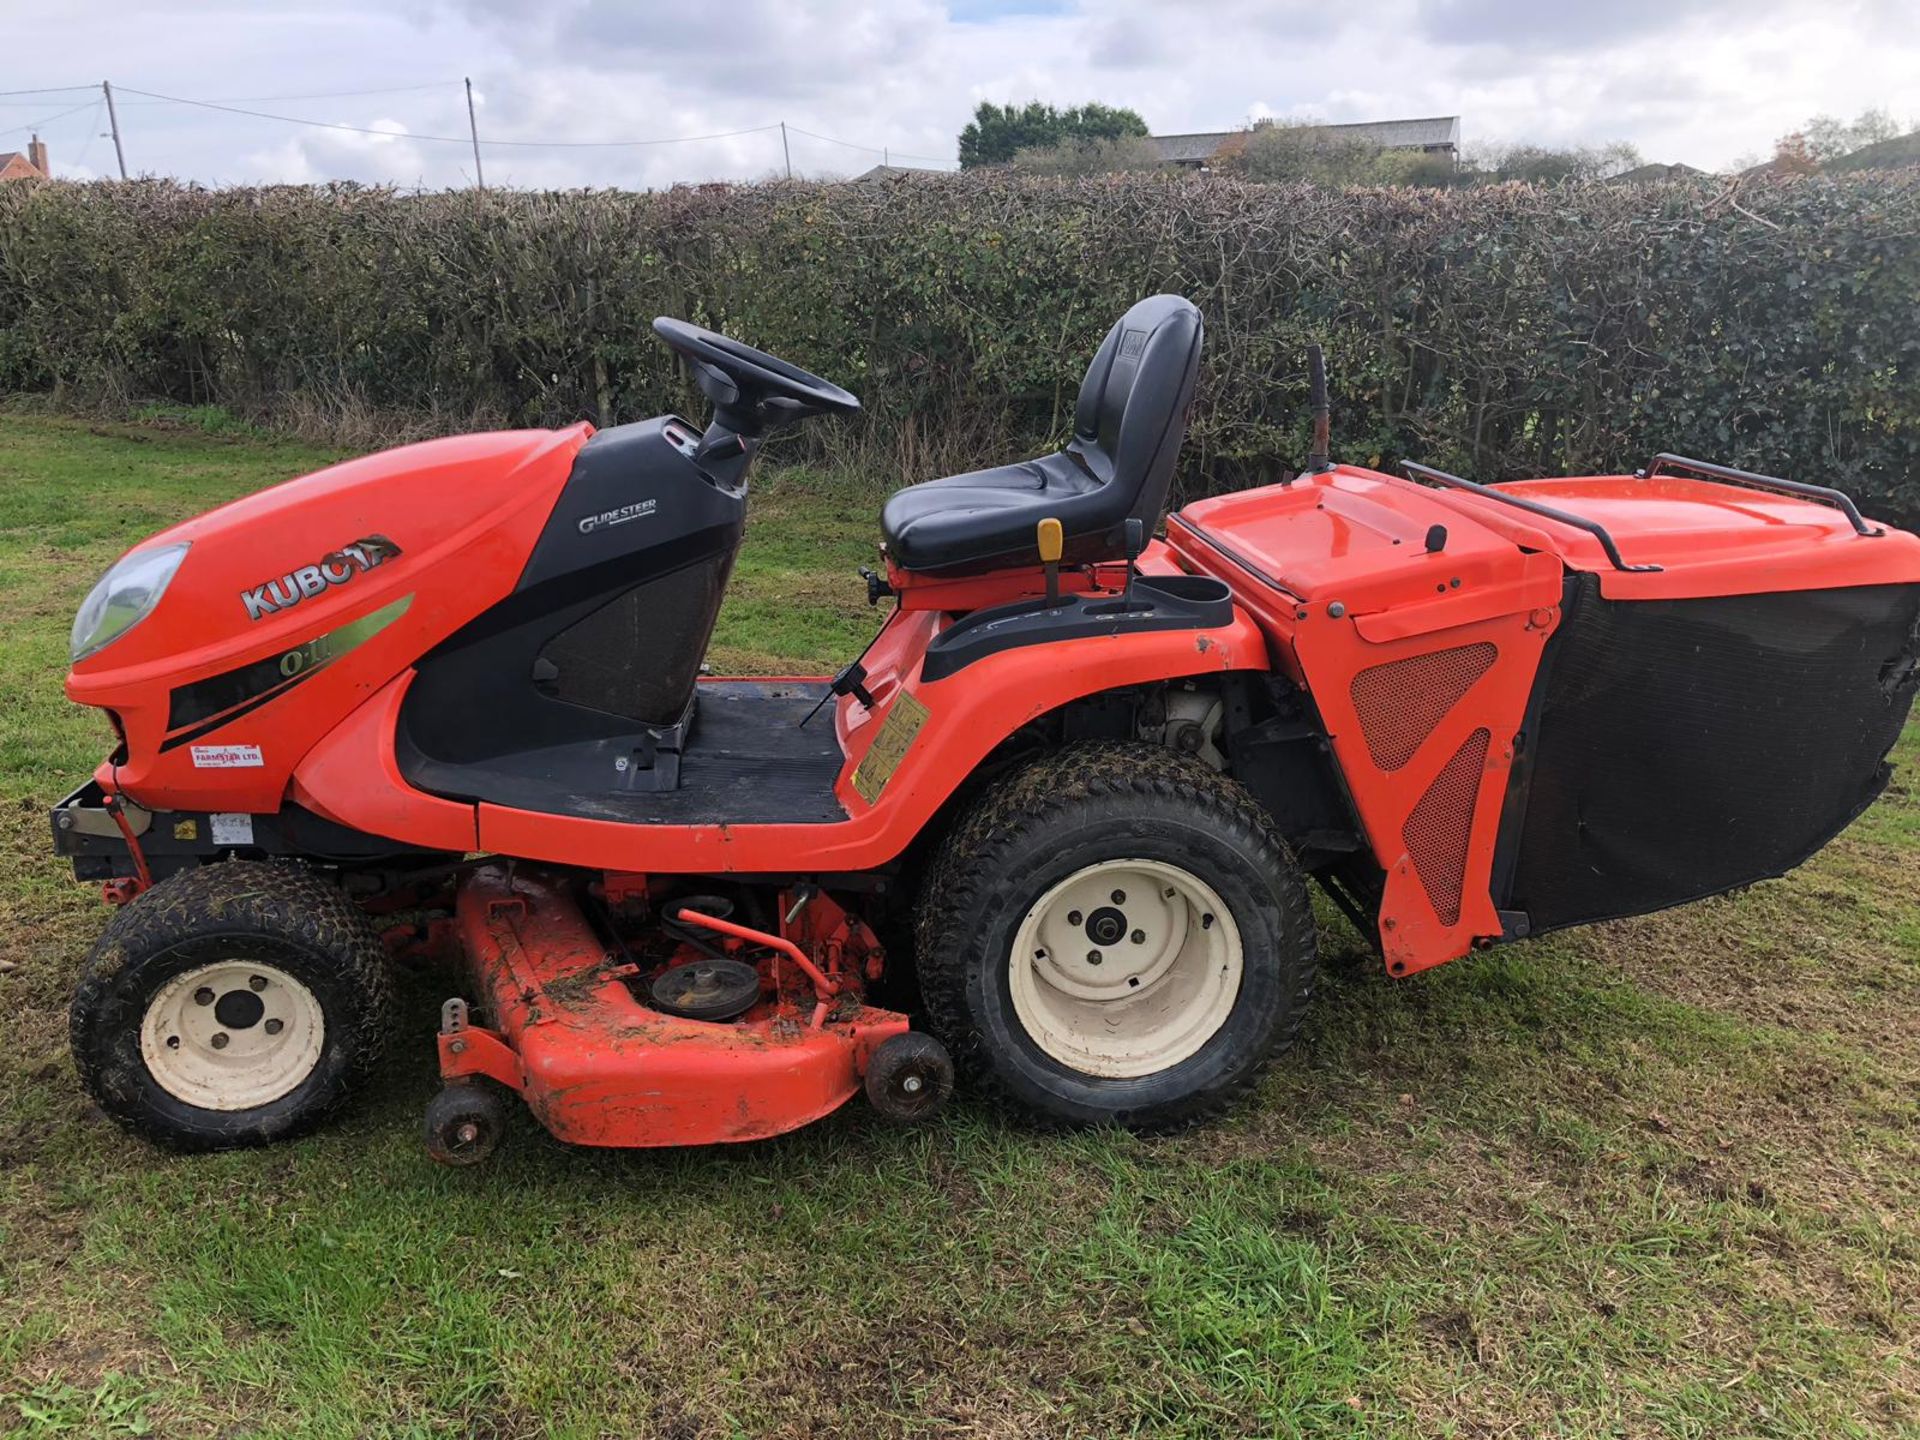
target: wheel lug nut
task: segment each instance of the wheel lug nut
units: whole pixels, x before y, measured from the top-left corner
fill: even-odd
[[[274,1035],[280,1034],[284,1027],[284,1022],[277,1018],[269,1018],[264,1023],[264,1029],[267,1034]]]
[[[1144,930],[1136,929],[1131,934],[1131,941],[1135,944],[1141,944],[1145,943],[1146,937]]]
[[[216,998],[215,994],[212,989],[203,986],[195,990],[193,998],[198,1005],[205,1006],[213,1004]]]
[[[1088,952],[1087,960],[1090,965],[1098,965],[1102,963],[1103,959],[1102,953],[1096,949]]]
[[[267,986],[267,980],[261,976],[252,976],[249,981],[250,988],[255,992],[263,991]]]
[[[902,1090],[908,1094],[918,1094],[923,1088],[923,1082],[920,1077],[909,1075],[902,1080]]]
[[[1117,889],[1112,892],[1111,897],[1112,904],[1119,905],[1126,903],[1126,891]]]
[[[226,1032],[216,1032],[211,1038],[211,1045],[216,1049],[225,1049],[229,1043],[230,1038]]]
[[[1067,918],[1069,925],[1078,926],[1083,923],[1083,913],[1077,910],[1072,910],[1069,914]]]

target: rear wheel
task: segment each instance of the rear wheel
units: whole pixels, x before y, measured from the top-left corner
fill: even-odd
[[[336,886],[295,867],[231,861],[170,876],[116,914],[95,947],[70,1008],[70,1040],[81,1079],[101,1109],[134,1133],[175,1148],[205,1150],[258,1144],[303,1133],[327,1119],[372,1071],[384,1046],[391,997],[384,950],[365,915]]]
[[[919,971],[930,1019],[970,1077],[1042,1121],[1071,1125],[1116,1124],[1143,1131],[1174,1129],[1214,1114],[1251,1089],[1266,1063],[1296,1035],[1314,982],[1314,934],[1302,875],[1260,808],[1241,786],[1194,759],[1144,745],[1101,745],[1063,750],[1000,782],[955,830],[927,881],[917,922]]]

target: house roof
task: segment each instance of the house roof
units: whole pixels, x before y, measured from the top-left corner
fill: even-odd
[[[1460,120],[1457,115],[1326,125],[1318,128],[1347,137],[1366,140],[1386,148],[1405,148],[1446,145],[1458,145],[1460,137]]]
[[[1155,147],[1163,163],[1203,161],[1211,158],[1229,137],[1240,132],[1226,131],[1149,137],[1149,143]]]
[[[897,177],[947,173],[930,167],[903,166],[888,164],[879,164],[851,178],[856,182],[875,181]]]
[[[1319,125],[1303,128],[1379,145],[1388,149],[1459,145],[1460,123],[1458,115],[1409,119]],[[1244,129],[1148,137],[1164,163],[1192,163],[1211,159],[1228,139],[1248,133]]]
[[[1682,163],[1669,164],[1649,163],[1610,177],[1613,183],[1644,183],[1695,178],[1708,176],[1708,172]]]
[[[47,178],[22,152],[0,152],[0,181],[7,181],[25,179],[43,179]]]

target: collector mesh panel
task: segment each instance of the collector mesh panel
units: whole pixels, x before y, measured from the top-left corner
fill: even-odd
[[[1490,742],[1490,730],[1482,728],[1475,730],[1448,761],[1408,816],[1402,837],[1415,870],[1437,916],[1448,926],[1459,920],[1469,844],[1477,794]]]
[[[698,637],[709,636],[720,604],[728,567],[723,563],[698,563],[623,592],[549,640],[539,654],[559,672],[542,687],[557,699],[653,725],[670,725],[679,719],[695,684],[704,646]]]
[[[1351,683],[1350,693],[1372,761],[1382,772],[1401,769],[1449,711],[1492,665],[1498,652],[1494,643],[1482,642],[1371,666],[1357,673]]]
[[[1606,601],[1585,576],[1550,658],[1509,905],[1527,912],[1535,930],[1658,909],[1785,872],[1805,860],[1871,802],[1884,780],[1883,759],[1900,732],[1913,698],[1919,586],[1881,586],[1668,601]]]

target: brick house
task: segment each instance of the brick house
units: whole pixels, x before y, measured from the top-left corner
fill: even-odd
[[[27,152],[0,152],[0,182],[35,179],[42,180],[51,178],[46,146],[35,133],[31,138]]]

